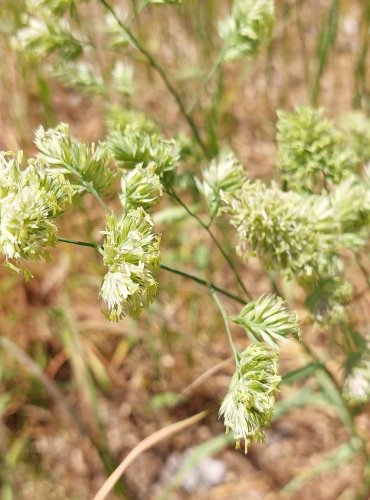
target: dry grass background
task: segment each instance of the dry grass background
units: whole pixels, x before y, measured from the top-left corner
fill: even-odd
[[[156,498],[164,484],[159,481],[166,459],[172,452],[186,449],[224,432],[215,410],[227,387],[233,366],[225,366],[198,387],[180,404],[162,408],[157,394],[179,393],[207,370],[230,355],[221,320],[212,313],[210,299],[195,285],[161,273],[159,299],[138,324],[128,319],[116,325],[108,324],[100,312],[98,293],[103,270],[98,257],[89,249],[60,248],[53,251],[50,264],[32,265],[34,279],[27,283],[20,277],[0,269],[0,331],[31,357],[20,363],[13,351],[0,351],[0,391],[10,396],[0,424],[0,447],[3,454],[0,479],[16,499],[91,499],[105,477],[103,467],[86,434],[64,412],[66,403],[82,419],[87,433],[100,439],[99,418],[113,456],[120,460],[147,435],[166,425],[208,408],[212,410],[203,422],[144,453],[127,471],[126,479],[136,499]],[[235,149],[250,176],[269,179],[274,175],[276,110],[310,102],[318,62],[317,45],[332,2],[328,0],[278,0],[277,5],[277,24],[272,42],[253,63],[227,65],[224,72],[224,91],[220,101],[221,123],[220,136]],[[227,465],[226,483],[205,493],[198,491],[191,496],[178,489],[170,498],[250,500],[289,498],[328,500],[353,499],[362,470],[357,460],[309,482],[293,495],[282,495],[282,486],[348,439],[348,434],[331,408],[311,406],[290,411],[272,425],[265,445],[252,447],[247,456],[228,447],[217,455]],[[74,133],[83,139],[95,140],[104,136],[103,106],[99,98],[88,98],[49,80],[49,98],[40,98],[41,78],[34,66],[12,48],[6,21],[14,1],[8,0],[0,8],[0,148],[22,149],[31,154],[33,128],[54,120],[69,122]],[[156,53],[187,100],[196,92],[188,67],[198,70],[214,49],[216,19],[228,9],[229,1],[207,1],[217,13],[209,19],[200,11],[198,34],[192,33],[195,12],[201,2],[185,0],[183,9],[151,9],[143,13],[137,25],[137,33]],[[338,35],[324,71],[318,103],[326,108],[329,115],[336,116],[352,108],[356,94],[356,68],[363,38],[361,32],[366,0],[342,1]],[[159,221],[165,259],[201,273],[211,268],[214,281],[228,288],[234,281],[195,223],[186,217],[170,225]],[[155,74],[139,59],[134,104],[164,124],[167,135],[186,130],[176,106]],[[104,215],[92,200],[85,199],[81,208],[61,224],[60,235],[97,235],[95,227],[101,227]],[[338,373],[340,362],[338,352],[324,332],[305,333],[322,357],[330,359],[330,367]],[[256,261],[252,261],[243,268],[243,278],[255,296],[271,286]],[[303,365],[306,359],[294,342],[282,350],[282,373]],[[31,359],[59,389],[59,402],[48,394],[40,380],[30,375]],[[369,294],[363,293],[355,311],[365,327],[369,317]],[[94,29],[100,19],[93,1],[83,13]],[[369,411],[361,416],[358,423],[363,432],[370,436]],[[281,398],[288,397],[300,386],[282,387]],[[359,292],[365,285],[360,275],[355,283]],[[206,40],[199,51],[199,41],[203,36]],[[245,336],[239,335],[240,347]],[[296,291],[297,308],[300,297]]]

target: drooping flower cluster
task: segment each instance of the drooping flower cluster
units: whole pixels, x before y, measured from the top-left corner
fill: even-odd
[[[235,373],[232,379],[227,393],[220,408],[220,414],[223,418],[226,429],[233,432],[237,448],[240,448],[240,440],[245,439],[245,453],[249,445],[254,441],[258,443],[264,441],[263,427],[268,426],[271,422],[275,401],[275,397],[281,378],[278,373],[278,353],[268,347],[263,343],[253,343],[242,353]]]
[[[109,311],[109,320],[118,321],[128,314],[136,318],[140,315],[142,308],[153,300],[157,288],[157,284],[152,271],[159,267],[159,247],[160,237],[153,232],[153,222],[150,216],[140,207],[119,217],[112,215],[108,216],[105,232],[105,238],[102,252],[105,264],[109,269],[104,278],[101,290],[101,297],[106,304]]]
[[[251,57],[256,55],[261,45],[271,34],[275,18],[274,0],[234,0],[231,15],[220,23],[219,32],[224,41],[224,60],[233,60],[244,56]]]
[[[264,342],[271,347],[277,349],[279,342],[286,342],[290,336],[299,339],[300,335],[300,329],[298,317],[296,313],[287,310],[284,300],[281,297],[270,295],[262,296],[257,300],[249,302],[240,312],[236,317],[232,318],[235,323],[240,325],[245,329],[248,336],[252,342]]]
[[[313,192],[327,187],[327,183],[337,184],[356,169],[358,162],[357,157],[351,148],[347,147],[345,139],[335,127],[331,121],[323,117],[323,111],[307,107],[300,107],[291,113],[279,111],[277,126],[278,160],[277,166],[284,180],[290,188]]]
[[[211,162],[207,169],[203,170],[203,181],[201,182],[197,179],[198,190],[202,193],[206,200],[209,211],[212,217],[216,216],[222,204],[222,199],[221,195],[227,193],[231,196],[236,192],[240,191],[246,179],[244,168],[232,153],[226,153]]]
[[[94,189],[101,194],[110,186],[113,178],[113,172],[109,169],[110,156],[105,143],[95,144],[85,144],[72,137],[69,132],[69,126],[62,123],[55,128],[46,130],[42,127],[38,128],[35,133],[35,143],[39,150],[38,157],[45,161],[50,169],[55,169],[63,174],[77,187],[82,191]]]
[[[40,160],[29,164],[25,170],[21,170],[22,154],[2,153],[0,155],[0,252],[4,254],[7,259],[20,259],[37,260],[47,256],[47,248],[56,245],[56,227],[53,221],[64,212],[71,204],[74,189],[61,173],[48,173]]]

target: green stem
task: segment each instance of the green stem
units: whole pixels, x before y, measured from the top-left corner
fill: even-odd
[[[216,293],[214,288],[210,285],[209,288],[212,297],[223,319],[225,326],[228,338],[230,345],[234,358],[236,367],[240,366],[239,365],[239,356],[235,345],[233,341],[229,325],[228,318],[227,314],[225,310]]]
[[[227,290],[205,280],[195,275],[176,269],[164,264],[160,264],[161,269],[162,269],[185,278],[193,281],[202,286],[210,288],[210,286],[215,290],[222,294],[243,305],[245,305],[245,300],[232,293]],[[64,238],[58,238],[58,241],[65,243],[86,247],[100,249],[104,246],[94,242],[88,242],[70,239]]]
[[[174,98],[183,116],[187,122],[193,134],[194,138],[207,158],[210,157],[207,146],[203,141],[200,135],[198,128],[190,114],[188,113],[182,100],[179,94],[170,81],[164,69],[149,51],[145,48],[128,27],[124,24],[110,4],[105,0],[99,0],[102,5],[111,13],[117,23],[129,38],[134,46],[146,59],[152,67],[160,76],[165,85]]]
[[[88,247],[93,248],[99,248],[103,245],[100,245],[97,243],[81,241],[64,238],[58,238],[56,239],[60,242],[72,244],[80,246]]]
[[[174,191],[168,191],[168,194],[176,200],[185,210],[185,211],[199,223],[203,229],[205,229],[212,240],[225,259],[233,273],[235,277],[237,282],[249,300],[253,297],[244,284],[233,261],[223,248],[210,228],[209,224],[205,224],[195,213],[191,211],[187,205],[182,201]]]
[[[189,279],[204,287],[210,287],[225,296],[245,306],[245,300],[237,296],[227,290],[205,280],[189,273],[170,267],[164,264],[160,264],[162,269],[187,279]]]

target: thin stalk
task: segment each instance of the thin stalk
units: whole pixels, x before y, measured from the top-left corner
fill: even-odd
[[[93,248],[100,248],[102,245],[92,242],[88,242],[76,240],[64,238],[58,238],[56,239],[60,242],[67,243],[75,245]]]
[[[232,293],[225,289],[218,286],[211,282],[205,280],[189,273],[182,271],[178,269],[172,268],[164,264],[161,264],[161,269],[165,270],[172,273],[180,276],[184,278],[189,279],[202,286],[206,287],[210,287],[221,294],[245,306],[245,300]]]
[[[245,306],[245,301],[241,298],[225,289],[220,287],[213,283],[205,280],[197,276],[178,269],[176,269],[164,264],[161,264],[160,267],[164,270],[180,276],[184,278],[189,279],[200,285],[208,288],[211,286],[215,290],[225,296]],[[58,241],[79,246],[94,248],[99,250],[104,246],[94,242],[88,242],[70,239],[64,238],[58,238]]]
[[[212,240],[225,259],[233,273],[235,277],[237,282],[247,297],[250,301],[253,297],[244,284],[233,261],[223,248],[214,234],[210,228],[210,224],[205,223],[193,212],[189,208],[178,196],[174,191],[169,191],[168,194],[176,200],[185,210],[185,211],[199,223],[203,229],[205,229]]]
[[[239,357],[238,352],[234,343],[232,337],[229,325],[228,318],[227,314],[225,310],[214,289],[210,285],[209,289],[212,297],[223,319],[225,326],[227,334],[231,349],[233,354],[236,367],[240,366],[239,365]]]
[[[105,0],[99,0],[102,5],[111,13],[117,23],[129,38],[136,49],[143,55],[154,70],[158,73],[168,90],[174,98],[183,116],[187,122],[193,134],[194,138],[207,158],[210,158],[208,149],[201,137],[198,128],[190,114],[188,113],[184,104],[179,94],[170,81],[164,69],[149,51],[141,43],[132,32],[119,17],[112,6]]]

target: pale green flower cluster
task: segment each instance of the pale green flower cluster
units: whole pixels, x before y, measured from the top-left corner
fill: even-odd
[[[102,252],[105,264],[109,270],[104,279],[100,294],[109,311],[108,317],[112,321],[118,321],[128,314],[135,318],[139,317],[143,307],[152,302],[158,286],[152,272],[159,267],[159,249],[160,237],[153,232],[153,221],[143,208],[138,208],[118,217],[111,214],[107,219],[107,224],[104,232],[105,236]]]
[[[229,193],[227,194],[232,195],[240,190],[246,180],[244,169],[233,153],[226,153],[211,162],[207,169],[203,170],[203,180],[202,182],[197,179],[197,185],[200,192],[202,193],[206,200],[209,211],[212,217],[216,217],[222,205],[222,194]]]
[[[48,173],[42,161],[33,161],[25,170],[21,170],[22,154],[5,153],[1,151],[0,156],[0,252],[4,254],[6,259],[16,259],[38,260],[43,257],[47,257],[47,247],[55,246],[57,241],[56,233],[57,229],[54,223],[55,219],[62,214],[71,204],[74,189],[61,173]]]
[[[104,193],[111,185],[113,178],[113,173],[109,167],[110,159],[110,155],[106,146],[104,143],[94,144],[86,144],[70,136],[68,125],[61,123],[56,128],[45,130],[42,126],[37,129],[35,135],[35,143],[39,151],[38,157],[45,161],[50,169],[54,169],[62,173],[77,187],[84,191],[91,191],[92,187],[97,193]]]
[[[345,380],[344,389],[344,395],[351,404],[364,404],[370,402],[370,344],[369,341],[359,356],[357,362]]]
[[[364,113],[357,111],[346,114],[341,121],[341,126],[349,141],[351,146],[363,162],[370,162],[370,120]]]
[[[158,175],[163,175],[168,172],[172,172],[178,166],[179,156],[175,141],[163,139],[159,134],[146,132],[134,125],[129,125],[123,130],[117,130],[111,133],[108,139],[108,145],[115,159],[120,167],[126,169],[135,168],[138,164],[145,168],[151,163],[156,164],[156,171]]]
[[[243,56],[252,57],[256,55],[261,45],[271,34],[275,19],[275,9],[273,0],[234,0],[231,15],[220,23],[219,32],[224,41],[224,60],[234,60]]]
[[[370,215],[370,185],[367,185],[366,180],[354,175],[350,175],[333,189],[329,196],[335,215],[341,227],[341,234],[342,246],[348,248],[355,250],[359,250],[365,243],[369,235]]]
[[[226,428],[233,431],[237,448],[239,448],[241,439],[245,439],[245,447],[246,453],[249,443],[255,440],[260,443],[264,438],[263,427],[270,424],[275,402],[275,395],[280,379],[278,372],[278,353],[279,343],[287,342],[289,337],[300,339],[301,331],[297,314],[287,310],[285,303],[282,298],[274,295],[266,295],[248,303],[240,312],[238,316],[231,318],[235,323],[243,327],[252,343],[238,358],[236,364],[236,370],[231,382],[228,392],[220,408],[220,415],[223,415]]]
[[[49,68],[48,67],[50,75],[62,82],[65,86],[79,91],[87,96],[102,95],[106,94],[106,88],[103,79],[95,70],[92,65],[82,61],[78,62],[79,63],[68,61],[62,61]]]
[[[15,41],[16,46],[21,50],[30,52],[40,58],[57,51],[61,58],[68,60],[74,60],[80,56],[83,50],[82,44],[74,35],[68,22],[64,19],[57,19],[51,15],[46,14],[38,17],[28,16],[24,22],[24,27],[17,32]]]
[[[156,167],[154,163],[150,163],[146,169],[138,165],[135,169],[129,171],[126,175],[122,177],[121,184],[122,191],[119,196],[125,212],[132,210],[141,206],[146,210],[157,204],[163,193],[162,184],[160,178],[156,173]]]
[[[277,349],[279,342],[287,342],[289,337],[294,337],[299,339],[301,331],[297,314],[287,310],[284,300],[280,297],[272,295],[260,296],[258,300],[249,302],[240,312],[237,316],[232,318],[235,323],[242,326],[245,329],[248,336],[252,342],[264,342],[272,348]]]
[[[330,272],[338,266],[334,255],[339,229],[333,210],[327,198],[301,195],[293,192],[283,192],[276,186],[268,187],[260,181],[253,182],[247,181],[241,190],[232,196],[224,195],[225,210],[231,217],[231,223],[237,230],[239,237],[239,244],[237,248],[239,254],[245,258],[249,256],[258,256],[267,268],[281,270],[296,276],[315,276]]]
[[[323,117],[323,111],[305,107],[298,107],[294,112],[290,113],[279,111],[277,126],[278,160],[277,165],[281,173],[282,178],[286,183],[288,187],[299,190],[306,190],[310,192],[320,191],[328,187],[328,183],[337,184],[356,169],[358,162],[357,156],[352,149],[347,146],[344,136],[337,130],[331,121]]]
[[[275,401],[275,397],[281,378],[278,373],[278,353],[268,347],[263,343],[253,343],[242,353],[235,373],[232,378],[229,388],[220,408],[220,414],[223,418],[226,429],[233,432],[237,448],[239,448],[241,439],[245,441],[245,452],[253,441],[260,442],[264,441],[263,427],[268,426],[271,422]]]

